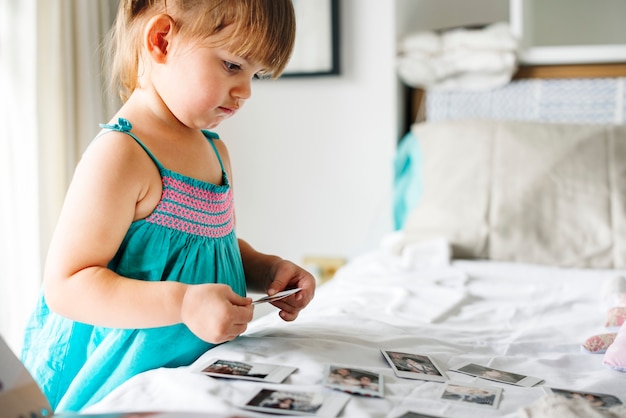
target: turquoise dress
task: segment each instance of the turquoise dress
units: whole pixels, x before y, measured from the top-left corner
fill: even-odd
[[[160,170],[163,188],[161,199],[153,212],[146,218],[132,223],[118,251],[109,264],[109,268],[123,276],[144,281],[177,281],[191,284],[208,283],[229,284],[236,293],[245,296],[246,288],[240,252],[234,229],[232,189],[214,141],[220,138],[215,134],[204,130],[206,137],[213,147],[222,167],[222,185],[217,185],[184,176],[166,169],[131,131],[132,125],[124,119],[119,119],[116,125],[101,125],[106,129],[125,132],[141,145]],[[51,312],[42,295],[26,329],[22,360],[48,398],[54,410],[75,412],[100,400],[112,390],[136,374],[160,367],[176,367],[190,364],[213,345],[200,340],[183,324],[147,329],[118,329],[99,327],[73,321]]]

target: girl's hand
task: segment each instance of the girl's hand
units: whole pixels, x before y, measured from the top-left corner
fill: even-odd
[[[281,259],[272,265],[270,272],[271,281],[266,293],[271,296],[283,290],[295,288],[302,288],[302,290],[290,296],[271,303],[282,311],[278,313],[284,321],[292,321],[296,319],[300,311],[313,299],[315,290],[315,279],[310,273],[293,263],[289,261]]]
[[[220,284],[200,284],[198,285],[188,285],[181,304],[181,320],[196,336],[205,341],[216,344],[222,343],[233,339],[244,332],[247,328],[247,324],[253,319],[252,298],[238,296],[228,285]]]

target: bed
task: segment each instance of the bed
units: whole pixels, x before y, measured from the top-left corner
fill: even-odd
[[[289,393],[345,393],[338,417],[549,417],[593,417],[626,416],[626,374],[606,365],[602,336],[616,332],[618,324],[606,322],[611,309],[623,303],[626,290],[626,71],[624,65],[521,69],[515,83],[489,93],[415,93],[408,102],[428,107],[411,127],[399,147],[394,203],[397,231],[386,236],[375,249],[350,260],[329,282],[319,286],[314,300],[295,322],[285,323],[273,312],[254,320],[242,337],[209,350],[190,367],[153,370],[134,377],[85,412],[97,413],[149,411],[204,413],[214,416],[266,416],[240,407],[261,389]],[[208,376],[200,371],[215,359],[238,363],[281,365],[295,368],[283,381],[273,383]],[[379,377],[383,395],[345,392],[325,386],[329,367],[365,370]],[[441,370],[444,381],[400,376],[382,351],[425,356]],[[467,363],[538,379],[540,383],[522,386],[450,370]],[[451,396],[454,387],[494,390],[496,401],[464,394]],[[574,395],[596,394],[604,409]],[[589,345],[590,337],[598,337],[596,345]]]

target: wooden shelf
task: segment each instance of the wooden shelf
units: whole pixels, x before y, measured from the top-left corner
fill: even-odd
[[[622,77],[626,77],[626,63],[612,63],[608,64],[552,65],[530,66],[521,66],[514,76],[514,79],[527,78],[540,78],[544,79],[555,78],[599,78]]]

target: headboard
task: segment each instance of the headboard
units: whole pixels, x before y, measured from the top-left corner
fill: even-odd
[[[521,67],[512,82],[502,87],[487,91],[429,91],[411,90],[412,122],[399,144],[395,165],[394,214],[396,228],[401,229],[408,244],[438,237],[450,241],[455,258],[484,259],[536,263],[567,267],[626,268],[626,63],[601,65]]]
[[[626,77],[626,63],[608,63],[606,64],[555,65],[529,66],[520,66],[512,80],[551,79],[584,79],[613,78]],[[426,120],[426,108],[425,103],[426,97],[426,93],[423,89],[417,88],[407,87],[407,93],[406,132],[414,122],[421,122]]]

